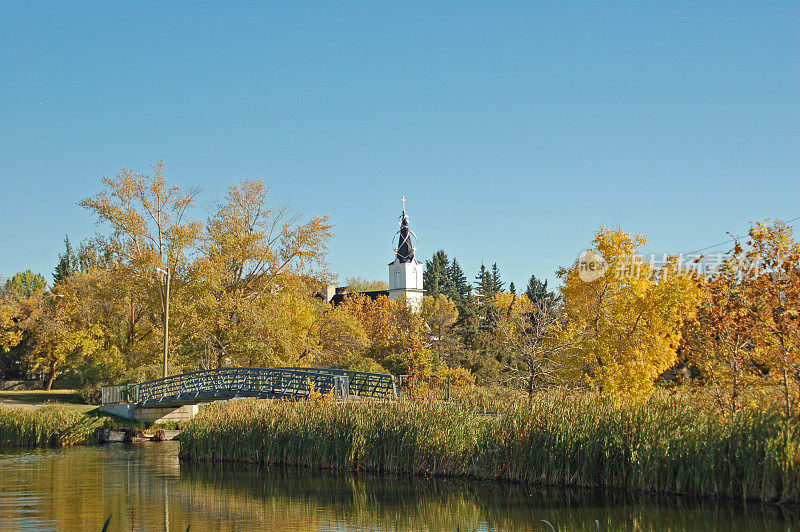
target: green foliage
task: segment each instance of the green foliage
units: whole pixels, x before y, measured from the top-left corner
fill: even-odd
[[[498,293],[502,291],[504,284],[501,279],[499,269],[495,262],[490,269],[487,269],[484,264],[481,264],[479,272],[476,276],[476,291],[483,296],[483,301],[491,301]]]
[[[555,294],[547,289],[547,280],[541,281],[534,275],[531,276],[526,287],[525,294],[532,303],[537,304],[542,300],[547,299],[551,300],[555,298]]]
[[[449,261],[445,252],[440,249],[434,253],[431,259],[426,261],[423,276],[423,286],[426,291],[426,295],[435,297],[441,294],[448,294],[450,290],[451,281],[449,273]]]
[[[501,279],[499,269],[497,263],[493,263],[491,270],[490,276],[491,282],[491,286],[493,294],[496,294],[502,291],[505,283]]]
[[[10,280],[6,281],[5,289],[13,294],[20,299],[27,299],[37,293],[43,292],[47,286],[47,282],[43,275],[35,273],[30,270],[16,273]]]
[[[467,281],[466,275],[454,257],[448,270],[448,291],[445,295],[454,301],[459,305],[466,303],[470,299],[472,287]]]
[[[75,253],[67,236],[65,236],[65,252],[59,254],[57,265],[53,274],[54,284],[59,284],[75,273],[79,271],[80,265],[77,254]]]
[[[727,419],[666,397],[645,403],[631,402],[614,403],[594,395],[549,394],[537,397],[531,404],[511,404],[494,416],[481,416],[453,404],[405,402],[385,404],[312,402],[302,403],[247,400],[209,406],[185,427],[181,435],[181,457],[196,461],[234,461],[358,471],[373,471],[504,480],[550,485],[616,489],[783,502],[800,502],[800,426],[773,413],[752,411]]]

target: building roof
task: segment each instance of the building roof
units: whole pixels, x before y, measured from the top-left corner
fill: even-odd
[[[371,299],[374,300],[381,296],[389,296],[389,290],[376,290],[378,291],[354,292],[345,292],[347,291],[338,292],[331,298],[330,303],[335,306],[343,302],[346,297],[357,294],[362,294]]]

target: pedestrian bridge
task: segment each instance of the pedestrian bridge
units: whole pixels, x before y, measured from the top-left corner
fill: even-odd
[[[122,384],[102,387],[102,405],[125,404],[134,405],[139,408],[172,408],[219,400],[245,397],[299,399],[307,399],[315,393],[330,394],[341,399],[351,397],[367,398],[396,399],[399,394],[396,377],[392,375],[333,369],[311,368],[265,368],[243,367],[239,368],[224,368],[192,372],[135,384]]]

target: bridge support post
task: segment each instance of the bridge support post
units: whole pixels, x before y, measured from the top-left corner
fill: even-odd
[[[198,405],[185,405],[178,407],[148,407],[144,408],[132,403],[113,404],[101,405],[98,409],[102,412],[127,419],[134,419],[145,422],[151,422],[157,424],[187,421],[193,418],[198,413]]]

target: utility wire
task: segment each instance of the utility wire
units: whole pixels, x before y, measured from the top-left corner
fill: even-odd
[[[734,238],[712,245],[702,248],[686,253],[686,255],[692,255],[699,252],[718,247],[725,244],[731,243],[736,241],[740,238],[738,235],[734,235]],[[800,220],[800,216],[799,216],[786,221],[784,223],[788,224],[795,221]]]

